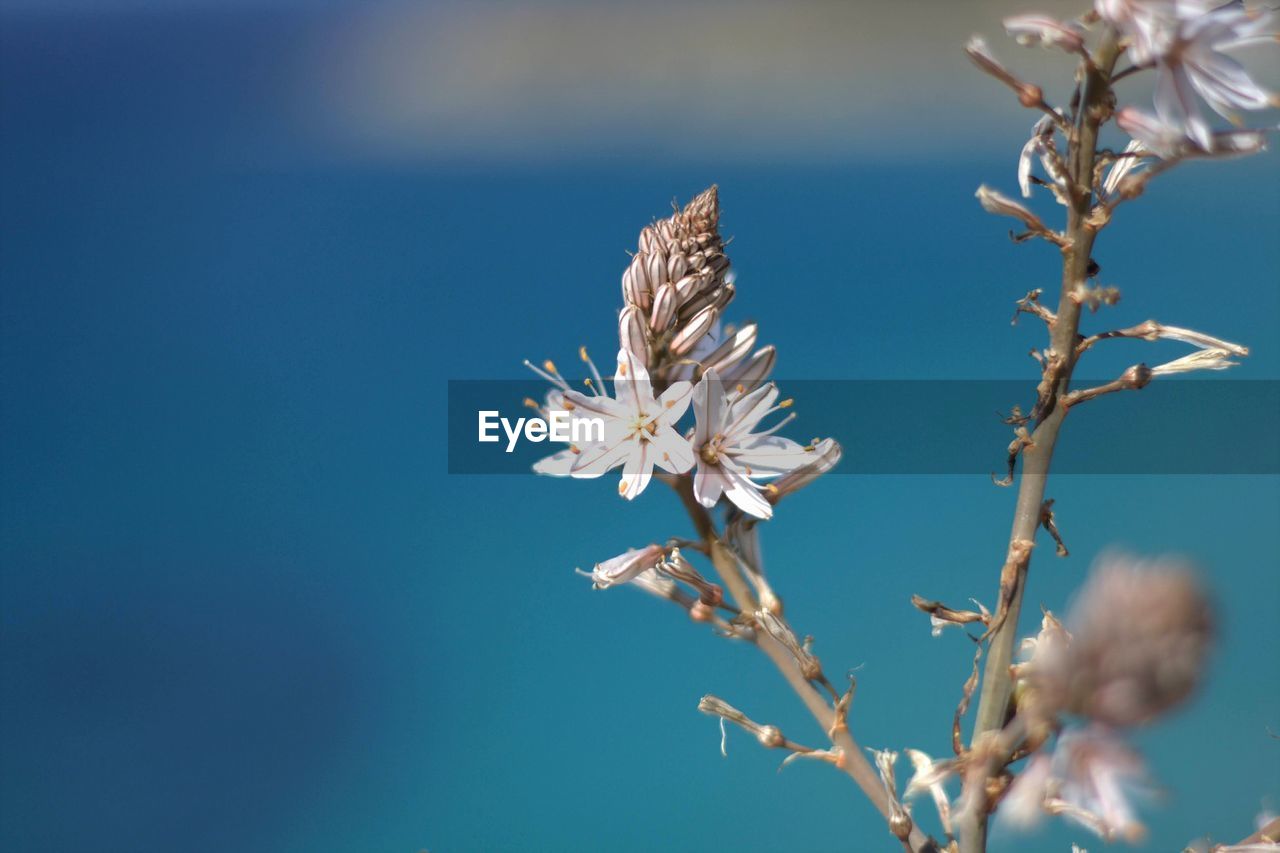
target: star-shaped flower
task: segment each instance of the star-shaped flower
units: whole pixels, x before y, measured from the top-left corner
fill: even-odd
[[[619,351],[612,398],[606,395],[589,396],[573,390],[564,391],[565,406],[575,411],[577,417],[598,418],[603,422],[603,440],[583,445],[570,471],[572,477],[595,478],[620,465],[624,468],[618,492],[629,501],[647,488],[655,466],[674,474],[684,473],[694,466],[694,455],[688,441],[675,429],[675,425],[688,408],[693,385],[686,381],[672,383],[661,395],[655,398],[648,373],[640,359],[624,348]]]
[[[709,369],[694,390],[696,425],[693,436],[693,447],[697,454],[697,470],[694,481],[694,495],[706,507],[714,506],[722,494],[743,511],[758,518],[767,519],[772,516],[772,506],[762,493],[764,488],[751,478],[778,476],[800,467],[812,460],[812,448],[772,434],[792,418],[786,418],[767,431],[753,432],[764,417],[790,405],[790,400],[774,405],[780,393],[772,382],[744,395],[728,395],[715,370]]]

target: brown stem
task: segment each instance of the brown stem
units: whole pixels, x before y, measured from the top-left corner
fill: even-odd
[[[844,754],[839,766],[858,786],[887,821],[893,815],[893,807],[876,772],[867,759],[863,750],[844,725],[838,725],[836,710],[800,669],[794,655],[766,632],[757,630],[754,643],[772,662],[823,730],[829,733],[833,745]],[[694,498],[691,477],[686,475],[669,480],[670,484],[679,496],[696,529],[706,544],[713,564],[733,599],[744,612],[756,611],[759,604],[738,563],[737,558],[722,540],[708,511]],[[918,827],[913,826],[908,842],[903,842],[912,853],[927,853],[938,850],[932,840]]]
[[[1010,540],[1010,557],[1001,578],[1001,617],[993,624],[971,744],[979,743],[985,733],[1003,728],[1013,684],[1010,669],[1030,557],[1029,548],[1024,559],[1013,560],[1014,553],[1036,538],[1053,453],[1067,408],[1056,403],[1068,393],[1074,362],[1082,306],[1075,294],[1086,282],[1096,230],[1087,223],[1093,199],[1091,187],[1099,127],[1108,110],[1109,76],[1120,53],[1118,35],[1111,30],[1103,37],[1092,67],[1085,65],[1085,77],[1077,123],[1071,135],[1068,156],[1069,176],[1073,184],[1066,233],[1069,243],[1063,250],[1063,273],[1058,312],[1051,331],[1051,348],[1060,358],[1048,405],[1023,452],[1023,465]],[[985,850],[988,809],[983,802],[980,807],[968,809],[959,826],[961,853],[981,853]],[[985,784],[974,793],[984,799]]]

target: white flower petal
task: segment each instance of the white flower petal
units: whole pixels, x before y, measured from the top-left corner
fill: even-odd
[[[723,386],[714,369],[708,369],[694,390],[693,399],[695,418],[694,445],[702,446],[716,433],[720,431],[726,411]]]
[[[679,381],[673,383],[667,388],[656,402],[659,410],[658,419],[668,424],[675,424],[687,411],[691,401],[694,387],[689,381]]]
[[[772,515],[772,506],[761,494],[760,487],[744,475],[728,464],[722,464],[721,469],[727,482],[725,496],[744,512],[761,519],[769,519]]]
[[[599,444],[583,449],[571,470],[571,476],[575,478],[595,478],[624,463],[631,451],[633,441],[625,438],[612,444]]]
[[[704,507],[714,507],[723,493],[726,484],[718,465],[712,465],[698,459],[693,488],[695,497]]]
[[[682,474],[694,467],[697,458],[689,442],[672,427],[664,424],[659,427],[657,432],[649,443],[653,446],[653,463],[667,471],[674,474]]]
[[[736,463],[749,469],[751,476],[774,476],[784,474],[814,460],[813,451],[807,450],[805,446],[785,437],[770,435],[755,439],[747,446],[732,455]]]
[[[626,500],[632,500],[644,491],[651,479],[654,465],[655,450],[649,442],[640,441],[635,443],[626,459],[619,488],[620,493]]]

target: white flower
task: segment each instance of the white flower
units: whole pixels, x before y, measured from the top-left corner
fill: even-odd
[[[1153,154],[1164,159],[1206,154],[1221,157],[1241,156],[1259,152],[1265,148],[1265,133],[1257,130],[1239,130],[1210,132],[1207,145],[1197,139],[1189,138],[1183,126],[1146,113],[1133,107],[1124,107],[1116,113],[1116,124],[1132,137],[1137,146],[1131,144],[1126,150]],[[1133,161],[1134,157],[1120,159],[1107,179],[1107,186],[1117,188],[1128,169],[1115,178],[1115,173],[1126,160]]]
[[[573,390],[564,391],[565,402],[580,413],[579,417],[600,418],[604,425],[604,440],[583,446],[570,472],[576,478],[595,478],[620,465],[624,471],[619,486],[619,493],[630,501],[647,488],[655,465],[674,474],[684,473],[694,466],[694,456],[688,441],[673,427],[689,407],[692,385],[687,381],[674,382],[658,398],[654,397],[648,372],[637,357],[626,349],[620,349],[618,356],[613,399],[604,394],[588,396]]]
[[[956,773],[956,762],[952,760],[935,761],[927,754],[919,750],[907,749],[905,750],[914,767],[914,773],[905,790],[903,800],[910,800],[923,791],[928,791],[934,802],[945,832],[950,836],[952,832],[950,801],[945,789],[945,782]]]
[[[1236,110],[1261,110],[1275,105],[1274,96],[1251,79],[1243,65],[1223,52],[1266,37],[1271,13],[1248,9],[1238,0],[1215,6],[1202,0],[1097,0],[1096,6],[1100,15],[1121,29],[1130,38],[1130,58],[1138,65],[1152,63],[1156,66],[1155,109],[1162,123],[1179,128],[1204,151],[1214,150],[1212,129],[1201,114],[1194,96],[1198,95],[1218,114],[1234,122]]]
[[[545,419],[550,419],[552,412],[566,411],[564,392],[570,389],[569,384],[558,371],[554,363],[547,359],[541,368],[526,360],[523,365],[553,385],[546,395],[544,404],[540,406],[531,399],[525,399],[525,406],[537,412]],[[580,452],[580,448],[570,445],[565,449],[540,460],[533,465],[534,472],[542,475],[562,477],[569,476]],[[591,375],[590,387],[596,395],[603,394],[603,381],[597,368],[584,346],[579,349],[579,357],[589,368]]]
[[[701,504],[708,507],[714,506],[722,494],[743,511],[758,518],[767,519],[772,516],[772,506],[761,493],[762,487],[751,478],[777,476],[800,467],[812,460],[812,449],[772,433],[790,420],[790,416],[764,432],[753,432],[765,416],[789,406],[789,400],[775,406],[779,391],[771,383],[744,395],[727,395],[715,369],[710,369],[695,388],[693,402],[696,419],[692,445],[697,455],[694,494]]]
[[[1067,205],[1067,177],[1061,167],[1054,140],[1055,126],[1053,118],[1046,115],[1041,118],[1033,128],[1031,136],[1021,151],[1018,167],[1018,181],[1023,197],[1028,199],[1031,195],[1031,170],[1033,159],[1038,156],[1045,171],[1053,181],[1051,185],[1060,203]]]
[[[1116,196],[1123,180],[1131,174],[1136,174],[1144,165],[1143,155],[1148,153],[1143,143],[1137,139],[1132,139],[1127,145],[1123,152],[1124,156],[1118,157],[1111,167],[1103,183],[1102,192],[1104,198],[1110,199]]]
[[[1068,730],[1061,734],[1051,756],[1041,753],[1034,756],[1012,785],[999,811],[1004,819],[1015,826],[1028,827],[1035,824],[1045,813],[1061,815],[1086,827],[1106,840],[1117,838],[1135,841],[1143,837],[1145,829],[1137,819],[1130,801],[1131,793],[1145,777],[1142,761],[1136,753],[1105,727],[1094,726],[1086,729]]]

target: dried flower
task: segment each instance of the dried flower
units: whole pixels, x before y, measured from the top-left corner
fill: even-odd
[[[722,739],[721,750],[724,755],[723,721],[731,722],[753,734],[761,745],[767,748],[794,748],[798,746],[790,743],[776,726],[759,724],[737,709],[715,696],[708,694],[699,701],[698,710],[703,713],[721,718],[722,724]]]
[[[913,824],[909,811],[903,804],[898,795],[895,774],[895,766],[899,756],[898,752],[890,750],[879,750],[868,748],[873,757],[885,792],[890,804],[889,827],[892,834],[904,841],[909,837]]]
[[[957,772],[957,762],[953,760],[936,761],[921,750],[905,749],[914,767],[914,773],[905,790],[903,799],[909,801],[924,791],[928,791],[933,800],[944,830],[948,835],[952,835],[951,809],[949,799],[945,789],[945,782]]]
[[[604,589],[633,581],[639,576],[659,565],[666,555],[666,550],[657,544],[651,544],[641,549],[630,549],[623,554],[595,565],[591,573],[582,573],[591,577],[594,589]]]
[[[595,478],[620,465],[624,468],[618,491],[629,500],[633,499],[647,487],[655,465],[672,473],[684,473],[694,466],[695,459],[689,444],[673,426],[689,407],[692,385],[687,382],[674,382],[658,398],[654,397],[648,373],[635,355],[623,348],[619,351],[614,382],[615,399],[604,395],[588,396],[573,390],[564,391],[565,402],[588,416],[600,418],[604,425],[604,440],[583,447],[571,471],[573,477]]]
[[[1231,359],[1232,352],[1225,349],[1210,348],[1199,350],[1191,354],[1155,367],[1150,369],[1151,377],[1164,376],[1200,370],[1224,370],[1239,364]]]
[[[1082,30],[1079,24],[1075,22],[1064,23],[1046,15],[1036,14],[1024,14],[1005,18],[1002,23],[1008,34],[1022,46],[1040,46],[1057,48],[1069,52],[1080,52],[1084,44]]]
[[[1031,168],[1034,159],[1038,157],[1045,171],[1051,178],[1051,187],[1060,203],[1067,204],[1068,179],[1057,151],[1054,136],[1057,127],[1051,117],[1043,116],[1033,127],[1032,134],[1020,153],[1018,168],[1018,181],[1023,197],[1031,197]]]
[[[993,214],[1013,217],[1021,221],[1027,229],[1027,234],[1017,239],[1023,239],[1027,236],[1038,235],[1061,245],[1065,241],[1062,236],[1051,231],[1045,226],[1042,220],[1026,207],[984,184],[979,187],[975,194],[985,211]]]

